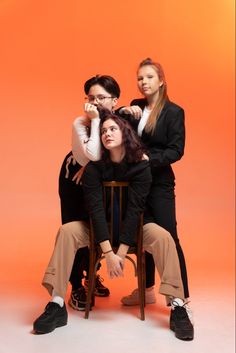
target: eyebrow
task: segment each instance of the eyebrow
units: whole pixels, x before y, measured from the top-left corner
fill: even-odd
[[[118,126],[116,125],[111,125],[107,127],[102,127],[101,131],[107,130],[111,128],[118,128]]]

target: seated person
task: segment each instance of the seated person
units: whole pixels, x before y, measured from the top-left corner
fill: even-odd
[[[101,138],[103,146],[102,160],[95,162],[91,162],[86,166],[82,181],[86,200],[95,231],[96,240],[105,256],[108,275],[112,278],[123,276],[124,263],[128,248],[134,244],[134,231],[136,230],[140,213],[144,210],[146,200],[151,184],[151,173],[149,163],[146,159],[142,146],[128,123],[120,118],[110,113],[104,120],[101,126]],[[47,333],[52,331],[57,327],[66,325],[68,316],[64,300],[76,251],[81,248],[89,245],[89,225],[82,221],[68,223],[61,226],[58,233],[53,253],[42,282],[52,297],[44,312],[34,323],[34,331],[41,333]],[[144,225],[143,243],[144,249],[152,254],[161,280],[159,292],[166,297],[167,303],[172,305],[171,313],[170,328],[175,331],[176,337],[187,340],[193,339],[193,328],[183,304],[184,294],[178,258],[175,244],[170,234],[155,223],[148,223]],[[102,182],[111,180],[124,181],[129,181],[127,206],[123,229],[120,235],[120,243],[116,255],[112,249],[109,240],[108,228],[102,198]]]

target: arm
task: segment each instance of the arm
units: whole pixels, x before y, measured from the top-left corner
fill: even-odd
[[[147,147],[149,152],[150,163],[152,167],[166,166],[171,164],[177,161],[182,157],[184,153],[185,139],[185,124],[184,122],[185,118],[183,109],[177,105],[169,101],[167,101],[162,111],[158,121],[156,130],[153,135],[143,132],[142,139],[144,143]],[[124,107],[124,109],[134,109],[138,106],[143,110],[146,104],[146,99],[134,99],[131,103],[131,107]],[[133,116],[133,121],[132,118],[133,114],[129,115],[127,114],[128,119],[136,130],[138,125],[138,121]],[[135,124],[135,119],[137,123]],[[122,107],[121,112],[122,114]]]
[[[88,208],[89,214],[92,220],[94,228],[97,243],[100,243],[106,240],[109,240],[109,232],[107,223],[106,216],[103,204],[103,188],[102,181],[103,183],[102,176],[103,170],[102,166],[100,162],[99,163],[89,162],[86,167],[84,173],[82,177],[82,185],[84,193],[85,201]]]
[[[76,160],[79,164],[83,166],[87,164],[90,160],[95,161],[99,160],[101,156],[100,127],[99,129],[100,123],[100,119],[99,117],[91,119],[91,122],[87,117],[79,117],[74,121],[72,129],[72,149],[73,155]],[[90,122],[92,123],[90,127]]]
[[[122,227],[122,232],[120,236],[120,241],[122,248],[120,247],[117,253],[121,255],[126,254],[128,249],[124,246],[133,246],[136,240],[135,236],[139,220],[140,214],[144,211],[147,197],[150,189],[152,179],[151,174],[149,163],[148,161],[143,161],[138,163],[133,166],[134,170],[132,172],[133,176],[127,181],[129,181],[127,206],[125,216]]]
[[[89,163],[86,168],[84,174],[82,178],[82,183],[84,191],[85,199],[87,203],[89,211],[93,224],[96,242],[100,245],[101,249],[104,254],[106,259],[107,269],[108,274],[111,278],[121,276],[123,276],[123,269],[122,264],[123,262],[121,258],[113,252],[109,239],[109,234],[103,202],[102,172],[95,164]]]
[[[179,107],[178,111],[174,110],[170,110],[162,112],[164,116],[160,116],[157,128],[153,136],[150,137],[150,143],[148,147],[149,151],[149,155],[151,166],[156,167],[166,166],[171,164],[179,160],[184,155],[185,137],[184,110]],[[155,139],[157,139],[157,143],[155,145]]]

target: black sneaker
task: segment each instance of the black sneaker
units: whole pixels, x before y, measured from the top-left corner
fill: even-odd
[[[175,301],[174,303],[173,301],[172,306],[170,318],[170,329],[174,331],[175,332],[175,336],[179,339],[188,341],[193,340],[194,336],[194,329],[187,312],[185,306],[175,305]]]
[[[96,276],[95,284],[95,288],[94,292],[95,296],[104,297],[106,297],[110,295],[110,290],[101,283],[105,280],[99,275]],[[88,288],[88,281],[86,278],[84,281],[84,286],[87,292]]]
[[[87,297],[86,295],[86,291],[84,287],[82,287],[80,288],[72,291],[69,299],[68,304],[74,309],[80,311],[85,311]],[[90,309],[91,311],[91,308]]]
[[[52,302],[50,302],[46,305],[44,313],[39,316],[34,322],[33,324],[33,328],[36,333],[47,333],[52,332],[55,328],[59,327],[64,326],[67,324],[68,316],[65,304],[61,308],[59,304]]]

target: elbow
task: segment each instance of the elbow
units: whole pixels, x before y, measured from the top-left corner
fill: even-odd
[[[95,162],[100,160],[100,155],[91,155],[90,157],[89,155],[89,160]]]
[[[87,151],[87,158],[91,161],[95,162],[100,160],[101,158],[101,152],[99,148],[98,151],[95,153],[88,150]]]
[[[184,147],[183,149],[179,151],[179,161],[184,155]]]

